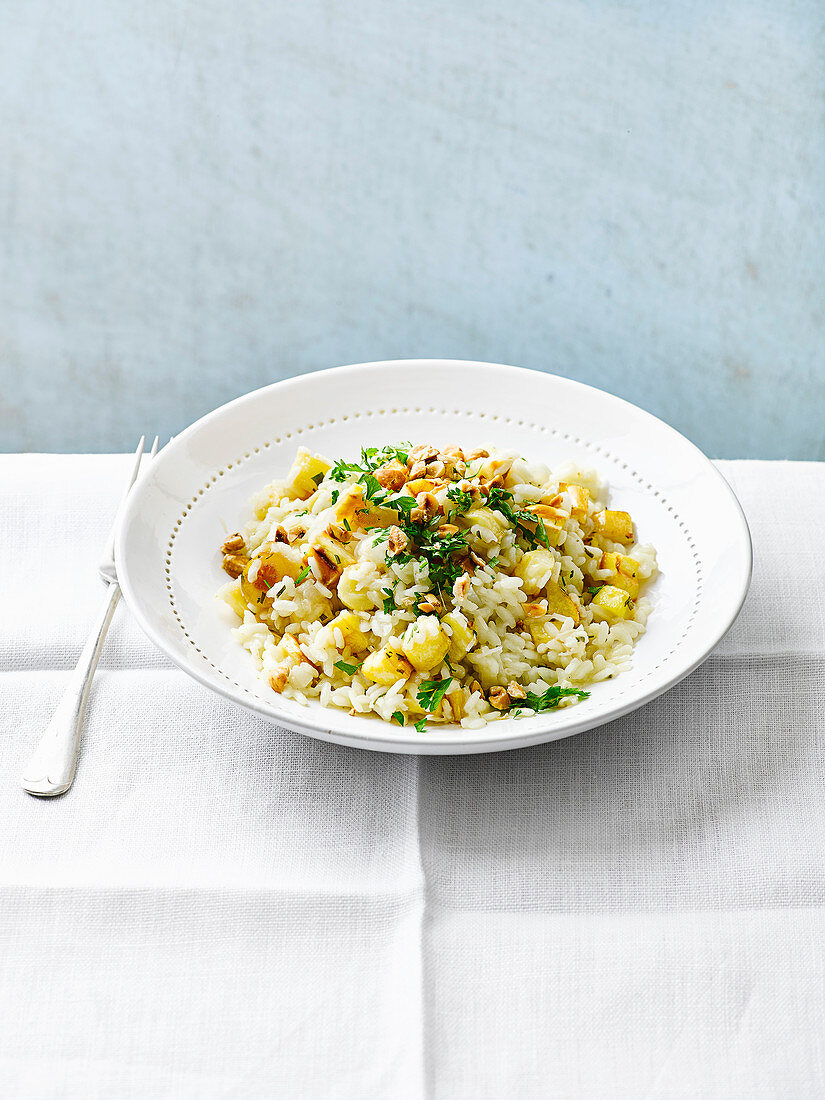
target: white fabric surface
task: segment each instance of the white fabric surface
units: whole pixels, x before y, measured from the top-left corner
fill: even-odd
[[[0,870],[0,1093],[4,1097],[269,1097],[362,1100],[483,1100],[583,1097],[817,1097],[825,1095],[825,790],[822,568],[824,467],[817,464],[721,463],[749,515],[757,553],[752,593],[737,625],[705,665],[670,694],[610,726],[552,745],[500,755],[419,759],[351,751],[272,728],[207,693],[156,653],[120,606],[91,697],[79,776],[73,791],[56,802],[32,800],[16,786],[19,769],[57,701],[103,593],[94,568],[129,465],[128,457],[0,456],[3,713]]]

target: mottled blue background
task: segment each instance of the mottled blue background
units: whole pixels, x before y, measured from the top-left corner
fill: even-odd
[[[404,4],[373,0],[220,0],[11,1],[0,9],[0,208],[3,260],[0,270],[0,446],[7,450],[127,450],[143,430],[167,436],[219,403],[272,380],[348,362],[399,357],[440,356],[495,360],[559,372],[616,392],[662,416],[715,456],[825,457],[823,256],[825,252],[825,5],[798,0],[612,3],[565,0],[427,0]]]

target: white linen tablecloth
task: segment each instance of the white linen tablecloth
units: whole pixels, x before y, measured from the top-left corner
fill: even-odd
[[[752,594],[736,626],[704,666],[666,696],[609,726],[554,744],[492,756],[412,758],[348,750],[271,727],[210,694],[166,662],[119,606],[90,700],[82,757],[75,789],[55,802],[30,799],[16,785],[20,768],[55,706],[104,593],[94,569],[131,461],[127,456],[0,456],[3,729],[0,864],[0,1096],[7,1097],[252,1097],[417,1100],[583,1097],[820,1097],[825,1095],[825,762],[823,758],[825,466],[800,463],[720,462],[745,507],[756,544]]]

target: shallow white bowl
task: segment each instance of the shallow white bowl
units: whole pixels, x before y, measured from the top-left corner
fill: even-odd
[[[501,365],[449,360],[407,360],[344,367],[282,382],[251,393],[212,412],[174,439],[145,471],[132,492],[120,520],[116,543],[118,571],[126,602],[146,633],[176,664],[208,688],[273,722],[322,739],[375,750],[435,754],[497,751],[562,738],[617,718],[658,696],[695,669],[726,633],[740,611],[749,585],[752,557],[748,527],[732,490],[708,459],[679,433],[642,410],[602,391],[559,377]],[[594,467],[609,481],[612,505],[633,514],[639,540],[656,546],[661,575],[648,591],[655,605],[646,631],[635,648],[633,669],[591,688],[591,696],[575,706],[529,718],[502,720],[477,731],[442,725],[420,734],[413,729],[312,704],[305,707],[272,693],[256,674],[251,657],[230,637],[231,615],[214,594],[224,581],[218,548],[225,535],[240,528],[249,516],[248,498],[268,481],[285,473],[301,443],[332,457],[357,457],[361,447],[404,439],[474,447],[489,443],[552,465],[568,458]]]

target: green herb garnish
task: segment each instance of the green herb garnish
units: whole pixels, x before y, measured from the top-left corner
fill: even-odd
[[[438,708],[452,682],[452,677],[448,677],[442,680],[423,681],[420,685],[417,695],[417,703],[426,711],[433,712]]]
[[[597,594],[605,585],[598,585],[600,586],[587,587],[587,591],[592,595]]]
[[[538,713],[558,707],[561,700],[567,697],[577,697],[581,699],[589,697],[589,692],[571,688],[552,686],[539,695],[528,690],[525,700],[518,700],[516,706],[510,708],[510,713],[517,715],[524,709],[528,708]]]
[[[471,493],[460,489],[456,486],[452,486],[447,490],[447,498],[454,502],[456,506],[455,511],[458,514],[465,514],[472,506],[474,501]]]
[[[414,727],[418,733],[423,733],[427,726],[428,719],[425,717],[420,720],[414,724]]]
[[[335,662],[334,667],[351,676],[362,666],[359,664],[351,664],[342,660]]]
[[[295,586],[299,585],[306,579],[310,572],[310,567],[308,563],[299,573],[295,580]]]
[[[388,614],[395,610],[397,606],[395,602],[394,590],[391,588],[386,588],[381,590],[384,598],[383,601],[383,607],[384,613]]]
[[[404,714],[400,711],[395,711],[392,715],[392,720],[396,721],[402,727],[406,724]]]

